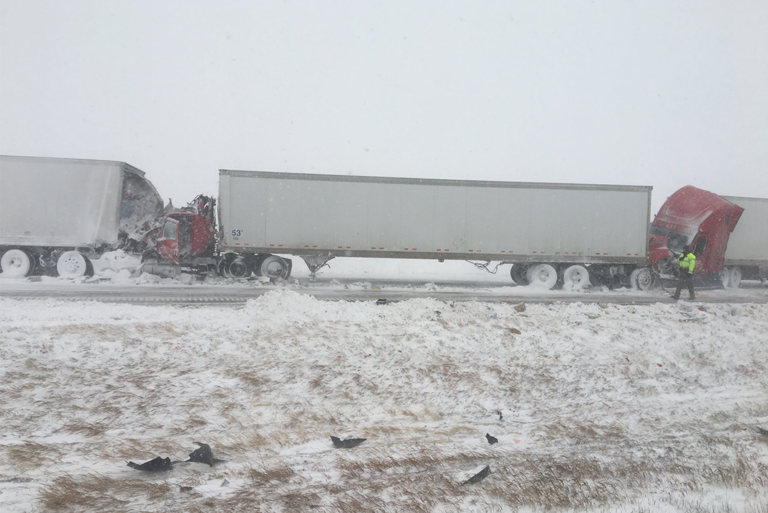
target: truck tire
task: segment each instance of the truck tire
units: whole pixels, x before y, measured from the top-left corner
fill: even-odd
[[[742,280],[742,270],[739,266],[735,266],[729,269],[729,283],[728,287],[735,289],[739,288]]]
[[[730,281],[730,269],[725,267],[723,267],[720,272],[719,274],[721,281],[723,287],[727,289],[728,287],[729,289]]]
[[[252,273],[252,266],[250,260],[242,256],[237,256],[234,258],[230,259],[226,262],[228,278],[229,277],[236,279],[246,279],[250,277]]]
[[[522,286],[528,286],[529,282],[526,276],[527,274],[528,266],[521,264],[513,264],[510,273],[511,278],[517,285]]]
[[[269,255],[261,261],[260,267],[261,275],[270,279],[270,280],[287,279],[290,274],[290,268],[288,264],[284,259],[274,255]]]
[[[81,253],[77,251],[66,251],[59,256],[56,266],[57,270],[59,276],[65,278],[78,278],[88,274],[89,266],[88,259]]]
[[[547,289],[551,289],[558,283],[558,275],[555,267],[549,264],[537,264],[539,265],[534,265],[529,268],[526,276],[531,285]]]
[[[587,268],[581,265],[572,265],[567,267],[563,273],[563,287],[568,290],[573,290],[584,289],[590,286],[590,276]]]
[[[630,275],[630,283],[632,288],[636,290],[647,291],[652,290],[656,285],[656,279],[651,269],[645,267],[639,268],[633,270]]]
[[[8,277],[24,277],[28,275],[33,271],[34,265],[34,261],[30,254],[21,249],[10,249],[3,254],[0,260],[0,268],[2,268],[2,273]]]

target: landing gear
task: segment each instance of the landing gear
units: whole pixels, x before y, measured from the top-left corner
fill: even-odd
[[[326,266],[331,267],[326,263],[336,257],[329,255],[304,255],[300,257],[305,261],[305,262],[310,272],[310,280],[313,281],[316,279],[316,272],[320,269]]]

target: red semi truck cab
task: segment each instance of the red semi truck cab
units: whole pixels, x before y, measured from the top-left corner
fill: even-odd
[[[713,193],[690,186],[685,186],[671,195],[661,207],[650,228],[649,253],[649,264],[662,274],[670,273],[676,263],[674,259],[682,250],[684,245],[689,245],[696,258],[695,274],[719,273],[723,267],[724,256],[730,234],[734,229],[743,211],[742,208]]]

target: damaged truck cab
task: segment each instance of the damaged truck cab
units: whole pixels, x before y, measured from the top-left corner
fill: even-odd
[[[687,244],[696,256],[695,281],[700,285],[718,285],[721,281],[720,274],[722,270],[729,237],[736,226],[744,209],[713,193],[690,186],[685,186],[670,196],[662,206],[651,225],[649,243],[649,264],[661,280],[675,280],[676,258]]]

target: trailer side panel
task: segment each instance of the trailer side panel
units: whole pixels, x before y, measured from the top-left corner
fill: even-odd
[[[724,197],[723,198],[745,209],[736,227],[729,237],[725,258],[725,265],[757,265],[764,266],[768,265],[768,199],[762,198]]]
[[[235,251],[396,258],[432,258],[555,262],[629,263],[644,264],[647,260],[647,234],[651,187],[427,180],[233,171],[222,170],[220,178],[220,213],[222,225],[229,224],[222,234],[221,249]]]

